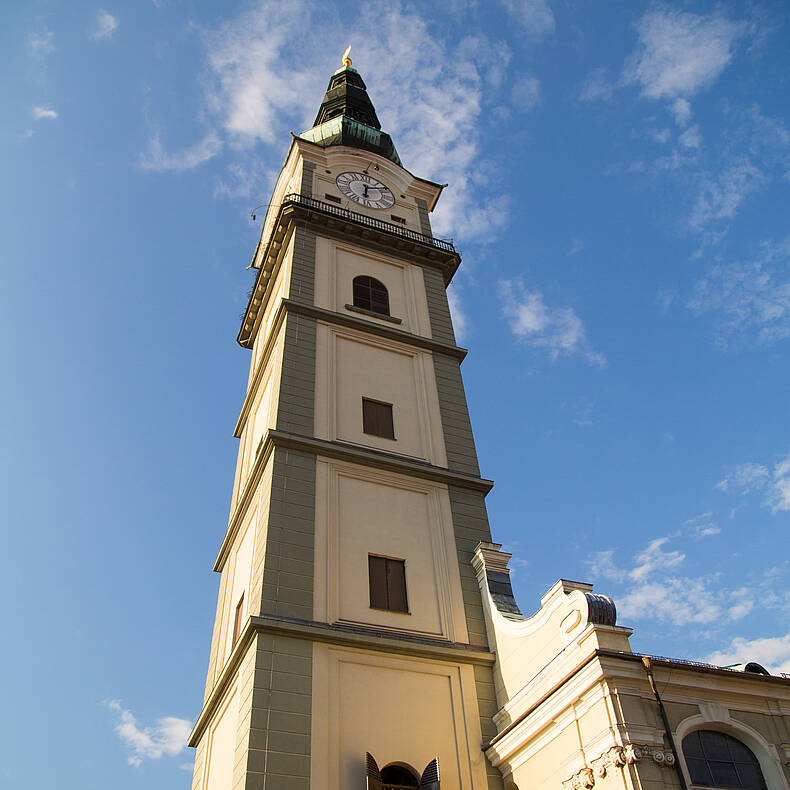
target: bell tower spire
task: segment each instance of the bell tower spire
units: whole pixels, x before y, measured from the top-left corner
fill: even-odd
[[[300,136],[325,147],[331,145],[343,145],[358,148],[380,154],[397,164],[401,163],[390,135],[381,131],[381,125],[363,79],[359,72],[352,65],[349,46],[343,55],[341,67],[332,75],[312,128],[304,132]]]

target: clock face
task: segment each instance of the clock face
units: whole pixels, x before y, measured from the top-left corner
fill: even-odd
[[[395,201],[393,193],[382,183],[365,173],[355,172],[345,172],[337,176],[336,183],[339,190],[346,196],[355,202],[370,208],[385,209],[394,205]]]

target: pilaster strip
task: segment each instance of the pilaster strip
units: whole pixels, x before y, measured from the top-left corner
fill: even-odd
[[[427,236],[432,236],[432,233],[426,200],[419,198],[415,198],[415,202],[417,206],[421,232],[422,233]]]
[[[480,473],[459,363],[448,356],[434,354],[433,358],[435,375],[447,457],[448,467],[478,477]]]
[[[315,168],[315,164],[303,158],[302,161],[302,177],[301,181],[300,194],[312,198],[313,196],[313,181]]]
[[[311,620],[313,615],[313,598],[315,523],[315,478],[316,458],[314,454],[277,446],[274,451],[274,459],[269,508],[269,516],[260,610],[263,614]]]
[[[432,335],[435,340],[455,346],[455,339],[446,291],[446,287],[441,273],[434,269],[423,268],[423,276]]]

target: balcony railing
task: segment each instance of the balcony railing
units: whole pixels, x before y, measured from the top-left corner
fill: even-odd
[[[423,244],[429,245],[451,253],[456,253],[452,239],[446,240],[423,234],[397,224],[381,220],[362,214],[319,200],[299,194],[293,193],[286,196],[283,200],[282,206],[292,203],[309,207],[316,210],[376,229],[380,230]]]

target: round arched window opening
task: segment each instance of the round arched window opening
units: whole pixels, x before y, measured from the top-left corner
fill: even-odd
[[[684,757],[692,783],[696,786],[726,790],[768,790],[759,763],[752,751],[744,744],[732,736],[721,732],[709,730],[697,730],[684,737],[682,745]]]
[[[403,765],[395,764],[391,764],[381,769],[381,775],[383,790],[417,790],[419,787],[419,781],[413,771]]]
[[[387,288],[379,281],[369,276],[361,275],[354,278],[353,283],[353,306],[388,316],[390,312],[388,293]]]

